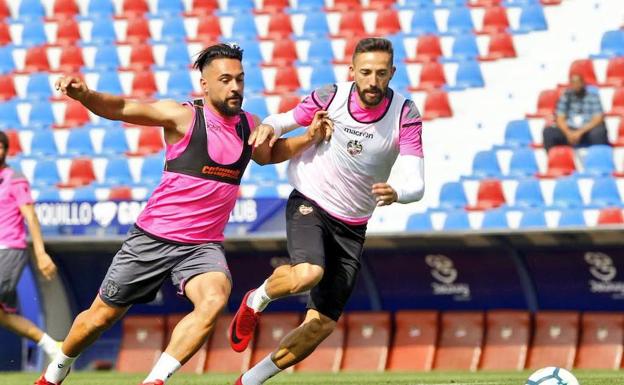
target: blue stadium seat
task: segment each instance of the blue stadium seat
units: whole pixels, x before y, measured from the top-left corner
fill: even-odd
[[[110,20],[114,14],[115,10],[114,5],[112,0],[89,0],[88,4],[87,13],[87,19],[96,20]]]
[[[58,189],[53,187],[43,187],[42,185],[43,188],[39,190],[39,194],[37,195],[36,202],[59,202],[61,201],[60,194]]]
[[[502,4],[505,7],[520,7],[530,5],[541,5],[540,0],[504,0]]]
[[[15,70],[15,65],[12,53],[14,51],[10,45],[5,45],[7,46],[0,47],[0,74],[6,74],[11,72]]]
[[[236,39],[232,38],[227,40],[227,42],[233,42],[238,44],[244,51],[243,62],[244,68],[248,68],[250,66],[254,67],[263,61],[263,58],[260,50],[260,46],[258,42],[253,38],[249,38],[244,40],[237,41]]]
[[[128,159],[124,157],[115,157],[109,158],[105,170],[104,185],[111,186],[118,186],[125,185],[125,186],[134,184],[129,168]]]
[[[22,127],[22,125],[19,119],[17,111],[17,103],[13,101],[6,102],[0,103],[0,129],[5,130],[11,128],[18,129]]]
[[[520,219],[519,228],[546,228],[546,223],[545,216],[543,211],[538,209],[524,211]]]
[[[151,16],[168,18],[174,16],[180,16],[184,11],[184,3],[180,0],[158,0],[156,13],[151,15]]]
[[[463,208],[467,205],[467,201],[463,186],[460,182],[447,182],[442,185],[440,190],[439,201],[439,207],[443,209],[452,209]]]
[[[72,156],[90,155],[94,154],[93,144],[92,143],[90,133],[88,129],[76,129],[70,131],[67,141],[67,147],[66,154]]]
[[[37,101],[30,104],[32,107],[29,115],[28,124],[29,127],[38,128],[46,128],[50,126],[55,123],[54,115],[53,113],[51,104],[48,102],[41,101]]]
[[[396,63],[400,63],[404,61],[407,56],[404,43],[404,35],[401,33],[397,33],[399,34],[385,36],[387,39],[391,41],[393,45],[393,49],[394,61]],[[403,67],[405,66],[400,66]]]
[[[313,90],[318,88],[324,85],[336,83],[336,79],[334,71],[332,64],[319,64],[314,66],[313,65],[310,84],[310,89]],[[394,77],[393,82],[394,84]]]
[[[89,202],[93,202],[97,201],[95,186],[88,185],[90,186],[85,186],[74,189],[74,194],[72,200],[80,202],[85,201]]]
[[[515,33],[526,33],[534,31],[543,31],[548,29],[547,22],[544,14],[543,7],[539,4],[535,5],[529,5],[522,7],[520,17],[519,28],[513,31]]]
[[[609,58],[621,56],[624,56],[624,30],[618,29],[619,30],[606,31],[602,36],[600,46],[600,53],[597,55],[591,55],[592,58]]]
[[[439,8],[446,8],[465,7],[467,4],[467,0],[440,0],[439,4],[438,5]]]
[[[326,13],[321,11],[322,12],[311,12],[307,13],[303,25],[303,30],[301,38],[312,39],[325,38],[329,33],[329,28],[326,16]]]
[[[600,178],[595,179],[590,193],[591,205],[599,207],[613,207],[622,205],[622,200],[615,179],[608,177]]]
[[[530,177],[535,175],[538,171],[538,167],[534,152],[531,148],[518,148],[513,151],[510,162],[509,176],[518,178],[523,177]]]
[[[450,9],[447,25],[447,34],[456,35],[469,34],[473,33],[474,29],[474,24],[472,18],[470,9],[466,7],[455,7]]]
[[[102,143],[102,154],[109,155],[113,155],[122,154],[129,150],[124,128],[108,128],[105,132]]]
[[[120,65],[120,61],[117,49],[115,45],[103,45],[98,48],[95,54],[93,67],[88,69],[94,71],[116,71]]]
[[[401,90],[409,88],[411,85],[407,71],[406,66],[402,65],[398,65],[400,66],[396,66],[396,70],[391,81],[390,86],[394,89]]]
[[[495,151],[485,150],[477,153],[474,158],[472,169],[472,177],[481,178],[497,178],[501,176],[501,172],[500,168]]]
[[[334,60],[334,56],[330,39],[316,37],[310,41],[310,44],[308,52],[307,63],[310,64],[315,65],[319,63],[330,63]]]
[[[535,179],[527,179],[519,181],[515,192],[514,205],[516,207],[523,208],[527,208],[544,207],[544,200],[541,189],[539,181]]]
[[[260,96],[252,97],[248,97],[244,98],[243,103],[243,108],[244,110],[257,115],[261,117],[264,117],[268,116],[268,111],[266,103],[266,98]]]
[[[487,230],[498,229],[506,229],[509,227],[505,209],[495,209],[493,210],[488,210],[484,212],[483,220],[481,225],[481,229]]]
[[[476,60],[480,56],[478,47],[476,39],[473,34],[463,34],[455,37],[452,45],[450,57],[445,57],[441,58],[441,61],[453,62],[469,60]]]
[[[159,183],[161,179],[164,167],[164,153],[160,153],[146,157],[145,156],[140,172],[140,180],[141,184],[148,185],[154,185]]]
[[[238,15],[234,18],[234,22],[232,28],[232,34],[230,39],[237,40],[246,40],[256,38],[258,34],[253,13],[243,13]]]
[[[261,69],[253,68],[249,68],[245,73],[245,91],[257,94],[263,93],[265,89],[265,86],[263,78]]]
[[[261,166],[254,162],[251,162],[248,167],[249,169],[249,182],[254,183],[260,185],[273,184],[279,180],[279,176],[276,168],[274,164],[269,164]]]
[[[408,219],[406,226],[406,230],[417,231],[429,231],[433,229],[431,219],[429,213],[416,213],[411,215]]]
[[[290,8],[290,13],[300,13],[304,12],[307,13],[311,11],[322,11],[325,5],[325,0],[297,0],[297,8]]]
[[[37,100],[48,100],[52,95],[52,89],[50,84],[49,79],[48,73],[41,72],[43,73],[33,73],[29,75],[26,91],[25,99],[32,101]]]
[[[431,8],[435,5],[433,1],[431,0],[404,0],[403,4],[402,5],[398,4],[396,6],[400,9],[405,9],[416,10],[417,13],[420,9],[421,8]]]
[[[161,35],[160,42],[170,43],[183,41],[187,38],[187,33],[185,28],[184,21],[183,17],[179,16],[175,17],[169,17],[163,21],[163,27],[161,31]]]
[[[98,46],[100,50],[105,46],[110,44],[116,42],[117,39],[114,27],[111,18],[99,17],[94,19],[93,24],[91,32],[91,38],[89,44]]]
[[[470,225],[468,215],[465,211],[461,210],[454,211],[449,211],[443,223],[442,230],[470,230]]]
[[[45,15],[45,10],[41,1],[39,0],[21,0],[18,9],[18,20],[41,20]]]
[[[455,84],[452,86],[445,86],[449,90],[463,90],[467,88],[481,88],[485,86],[481,68],[478,61],[461,61],[458,65],[455,80]]]
[[[32,185],[36,187],[42,186],[48,186],[55,185],[60,182],[60,179],[57,166],[55,160],[48,159],[38,160],[34,168],[33,177],[33,181]]]
[[[526,147],[530,145],[533,141],[528,120],[524,119],[520,120],[513,120],[508,122],[505,129],[505,145],[511,147]]]
[[[157,67],[154,69],[168,70],[181,69],[185,68],[188,72],[188,68],[191,63],[190,55],[189,54],[187,44],[184,42],[173,42],[168,44],[164,59],[164,65],[161,67]]]
[[[433,10],[429,8],[422,8],[417,10],[414,14],[410,23],[411,27],[410,31],[408,35],[414,36],[427,35],[431,34],[438,35],[439,31],[437,25],[434,15]]]
[[[241,15],[244,14],[248,15],[252,14],[255,7],[254,0],[237,0],[235,1],[228,1],[227,7],[225,12],[219,12],[219,14],[234,14],[237,18]]]
[[[583,214],[583,210],[579,209],[570,209],[568,210],[562,210],[561,213],[558,224],[558,227],[579,227],[586,226],[585,219]]]
[[[161,97],[166,97],[181,100],[179,99],[187,100],[193,91],[192,81],[188,70],[181,69],[169,72],[169,77],[167,81],[167,95],[161,95]]]
[[[265,185],[263,186],[258,186],[254,193],[254,198],[278,198],[279,196],[278,190],[276,186],[274,185]]]
[[[96,90],[101,92],[105,92],[117,95],[123,94],[123,90],[120,81],[118,72],[114,70],[100,72],[97,83]]]
[[[583,174],[594,176],[605,176],[610,175],[615,171],[615,167],[613,159],[613,151],[610,145],[594,145],[587,148],[587,152],[583,162],[584,164],[584,169]]]
[[[30,47],[42,45],[47,44],[47,39],[44,27],[44,23],[41,22],[41,20],[33,20],[23,24],[23,28],[22,35],[21,46],[26,47]]]
[[[43,130],[39,131],[34,131],[31,143],[30,157],[36,157],[50,156],[52,155],[56,156],[58,153],[58,151],[52,130]]]
[[[578,179],[571,177],[556,179],[553,196],[553,206],[560,208],[577,208],[583,206],[583,202],[578,185]]]

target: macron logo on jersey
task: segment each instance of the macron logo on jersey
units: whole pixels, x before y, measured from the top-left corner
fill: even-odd
[[[355,130],[347,127],[343,127],[343,130],[347,133],[358,136],[358,137],[362,137],[366,139],[373,139],[374,137],[375,136],[371,133]]]

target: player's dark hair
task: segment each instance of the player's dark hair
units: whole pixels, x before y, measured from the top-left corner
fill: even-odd
[[[9,144],[9,139],[6,133],[2,131],[0,131],[0,143],[2,143],[4,147],[5,150],[8,150]]]
[[[382,38],[365,38],[360,40],[356,46],[353,55],[353,60],[357,54],[368,52],[385,52],[391,55],[391,62],[393,62],[393,48],[392,44],[389,40]]]
[[[213,60],[223,58],[235,59],[241,61],[243,56],[243,50],[238,45],[234,44],[229,44],[221,43],[214,45],[210,46],[199,52],[197,59],[194,63],[193,68],[197,69],[202,71],[204,67],[210,64]]]

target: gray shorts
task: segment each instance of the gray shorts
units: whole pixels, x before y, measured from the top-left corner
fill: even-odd
[[[99,294],[101,299],[106,303],[112,306],[122,307],[139,303],[146,303],[153,300],[165,279],[170,276],[173,284],[177,289],[179,295],[184,295],[184,285],[192,278],[197,275],[208,272],[223,272],[231,282],[231,275],[228,268],[223,247],[220,243],[207,243],[195,245],[187,245],[167,242],[148,235],[138,227],[132,227],[121,248],[115,256],[100,287]]]
[[[16,288],[23,270],[29,259],[29,255],[26,249],[0,249],[0,308],[8,313],[17,313],[17,297]]]

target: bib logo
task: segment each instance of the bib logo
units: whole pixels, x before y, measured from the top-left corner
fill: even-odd
[[[350,140],[347,144],[347,151],[351,156],[355,156],[360,154],[363,150],[363,146],[361,142],[357,140]]]
[[[432,282],[431,284],[434,295],[449,295],[454,296],[453,299],[459,301],[470,300],[470,288],[468,284],[455,282],[458,276],[458,271],[454,266],[453,262],[449,257],[442,255],[428,255],[424,258],[426,263],[431,269],[431,276],[438,282]]]
[[[611,294],[613,299],[624,299],[624,282],[620,281],[613,281],[617,274],[617,270],[613,263],[612,258],[606,254],[601,252],[587,252],[584,256],[585,261],[589,266],[589,272],[591,276],[589,283],[590,292],[597,293]]]

